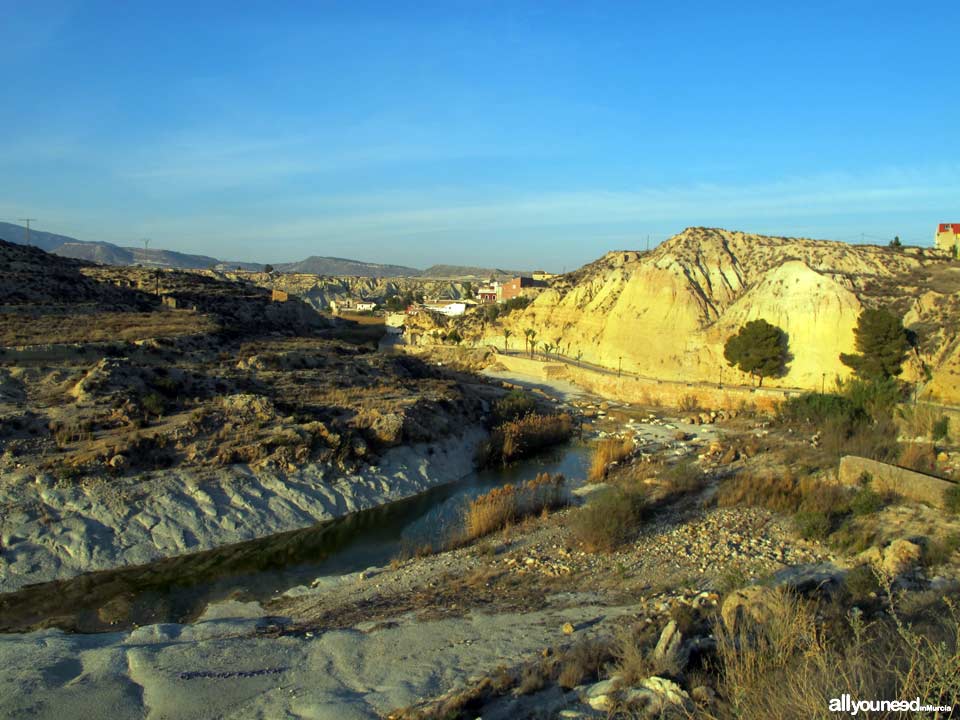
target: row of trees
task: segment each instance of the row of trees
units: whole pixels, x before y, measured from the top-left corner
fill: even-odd
[[[860,315],[854,332],[856,353],[841,353],[840,361],[852,369],[858,378],[869,381],[885,381],[900,375],[911,346],[911,339],[900,318],[884,309],[865,309]],[[782,329],[760,318],[746,323],[738,332],[727,339],[724,348],[724,356],[728,364],[758,379],[758,386],[762,386],[764,377],[778,377],[785,374],[790,358],[788,336]]]

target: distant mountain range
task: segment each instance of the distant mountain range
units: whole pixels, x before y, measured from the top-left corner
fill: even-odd
[[[238,261],[225,261],[212,257],[165,250],[124,247],[106,242],[83,241],[67,236],[31,229],[29,236],[29,244],[54,254],[101,264],[126,266],[139,265],[186,269],[199,269],[263,271],[265,264]],[[334,276],[437,278],[467,278],[512,277],[526,273],[517,271],[453,265],[434,265],[424,270],[397,265],[371,263],[335,257],[312,256],[298,262],[273,264],[274,270],[285,273],[301,273]],[[27,245],[27,230],[22,226],[0,221],[0,239]]]

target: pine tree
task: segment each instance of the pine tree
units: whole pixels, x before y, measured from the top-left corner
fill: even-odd
[[[745,324],[738,333],[729,337],[724,348],[724,356],[729,364],[759,379],[758,386],[762,386],[764,377],[776,377],[784,374],[789,356],[787,335],[782,329],[762,319],[758,319]]]
[[[859,378],[866,380],[885,380],[899,375],[902,371],[902,364],[906,358],[910,345],[907,333],[902,323],[901,319],[884,309],[865,309],[858,318],[858,324],[854,331],[857,354],[840,354],[841,362],[852,369]]]

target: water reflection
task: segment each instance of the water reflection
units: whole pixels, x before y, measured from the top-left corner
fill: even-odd
[[[304,529],[130,568],[90,573],[68,580],[35,585],[0,596],[0,631],[9,633],[50,626],[81,632],[113,631],[139,625],[164,622],[188,622],[197,618],[209,603],[231,597],[248,600],[264,600],[288,588],[307,583],[320,576],[342,574],[386,563],[401,553],[430,544],[436,546],[446,541],[459,523],[466,500],[502,484],[532,479],[538,472],[561,472],[569,478],[583,478],[588,454],[583,445],[571,445],[501,469],[478,472],[457,483],[441,486],[415,497]]]

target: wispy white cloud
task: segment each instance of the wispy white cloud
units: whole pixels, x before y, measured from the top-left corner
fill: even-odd
[[[768,183],[735,185],[699,184],[620,191],[589,190],[523,195],[485,203],[455,202],[428,204],[409,198],[405,207],[401,196],[371,197],[367,212],[357,212],[358,198],[351,196],[339,207],[336,196],[317,197],[311,210],[284,222],[266,224],[259,230],[277,237],[311,237],[352,236],[360,238],[402,236],[463,230],[480,231],[552,226],[576,227],[636,223],[673,222],[679,225],[707,222],[731,222],[739,224],[786,217],[819,218],[842,214],[934,211],[960,194],[960,168],[950,171],[932,170],[926,173],[883,171],[872,176],[830,175],[788,179]],[[389,203],[387,210],[375,209],[379,203]]]

